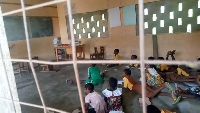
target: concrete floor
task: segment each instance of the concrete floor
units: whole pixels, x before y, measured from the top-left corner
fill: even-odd
[[[71,112],[75,109],[80,106],[80,103],[77,89],[76,85],[72,85],[66,84],[66,79],[75,79],[74,73],[72,65],[66,65],[68,66],[63,66],[63,67],[60,71],[56,72],[49,72],[44,73],[38,71],[40,70],[36,70],[41,89],[45,102],[47,106],[66,111]],[[161,109],[166,109],[179,113],[200,113],[200,100],[195,99],[183,98],[180,103],[176,105],[172,105],[172,100],[170,97],[158,96],[153,99],[152,100],[152,104],[156,106]],[[17,88],[19,96],[19,100],[23,102],[29,102],[29,103],[42,105],[39,96],[34,79],[32,75],[33,74],[28,74],[24,71],[23,76],[15,75],[16,78]],[[123,89],[123,98],[124,112],[127,113],[142,113],[142,107],[139,106],[138,99],[142,96],[134,92],[127,89]],[[124,65],[115,68],[111,68],[107,69],[108,71],[108,76],[104,78],[106,81],[109,77],[113,76],[119,80],[123,80],[121,75],[123,68],[124,70]],[[22,105],[21,107],[23,113],[43,113],[43,109],[36,108]],[[89,65],[79,65],[78,67],[79,69],[80,79],[83,80],[87,79],[87,69]],[[101,85],[95,86],[95,90],[101,93],[101,91],[107,87],[107,82],[105,82],[105,83]],[[132,74],[135,79],[137,79],[140,74],[139,70],[137,69],[132,69]],[[184,83],[186,84],[180,83],[182,84],[178,84],[183,88],[185,89],[192,83]],[[98,65],[101,71],[102,70],[106,70],[105,65]],[[82,88],[84,88],[84,84],[83,83]],[[173,82],[172,85],[174,85]]]

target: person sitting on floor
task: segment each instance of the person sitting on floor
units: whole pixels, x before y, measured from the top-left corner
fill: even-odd
[[[152,64],[153,67],[156,71],[157,69],[157,64]],[[147,60],[155,60],[155,58],[151,56],[147,58],[149,59]]]
[[[165,80],[163,81],[170,82],[196,82],[199,86],[200,84],[200,75],[196,76],[179,76],[178,74],[172,73],[166,73],[164,74],[165,73],[161,74],[161,77]]]
[[[160,64],[157,66],[157,70],[161,72],[172,72],[176,73],[181,76],[189,76],[189,71],[188,67],[187,67],[184,65],[180,65],[176,66],[176,65],[169,66],[165,64]],[[164,60],[164,58],[162,57],[158,57],[158,60]]]
[[[91,64],[89,68],[88,69],[88,79],[86,80],[80,80],[80,82],[81,84],[85,82],[87,85],[87,83],[91,83],[95,85],[101,84],[105,81],[103,79],[105,75],[107,72],[107,70],[106,70],[102,72],[101,73],[98,67],[96,67],[96,64]],[[71,84],[76,82],[73,80],[66,80],[68,81],[66,82]]]
[[[110,113],[123,113],[122,102],[122,90],[121,90],[118,88],[117,87],[118,80],[116,78],[110,77],[109,80],[109,88],[102,91],[103,94],[105,98],[105,100],[107,104],[107,108],[109,112]]]
[[[121,56],[119,54],[119,49],[115,49],[114,52],[114,60],[121,60]],[[107,65],[107,67],[111,67],[119,65],[120,64],[111,64]]]
[[[173,65],[169,66],[171,65],[162,64],[158,64],[157,67],[157,71],[162,72],[175,72],[177,68],[178,67]],[[160,60],[164,60],[164,58],[163,57],[159,57],[156,59]]]
[[[88,69],[88,80],[86,80],[86,84],[89,83],[91,83],[95,85],[102,84],[104,82],[103,77],[105,73],[103,72],[102,74],[97,66],[96,68],[96,64],[91,64],[91,65]]]
[[[134,64],[130,63],[129,66],[130,67],[134,67],[139,68],[139,64],[138,63]],[[132,55],[131,58],[131,60],[137,60],[137,55]]]
[[[154,68],[152,65],[148,64],[145,65],[146,69],[146,74],[147,84],[148,86],[157,87],[162,86],[164,82],[164,80],[160,75]]]
[[[152,105],[148,105],[147,108],[147,113],[175,113],[168,110],[164,110],[164,109],[159,110],[156,106]]]
[[[94,91],[94,85],[91,83],[89,83],[85,85],[84,93],[86,94],[85,101],[85,109],[87,113],[106,113],[107,111],[106,104],[102,96],[98,93]]]
[[[181,97],[182,96],[176,97],[174,93],[174,92],[169,83],[165,82],[167,83],[162,84],[162,86],[155,90],[151,89],[149,86],[146,86],[146,96],[149,98],[153,98],[157,95],[159,94],[160,95],[167,96],[171,97],[174,101],[173,104],[175,104],[179,102]],[[124,88],[127,88],[140,94],[142,94],[141,84],[135,81],[133,77],[131,77],[131,70],[129,69],[124,69],[122,76],[123,76],[123,84]],[[168,88],[168,89],[171,93],[171,94],[169,93],[161,92],[162,88],[163,90],[164,88]]]

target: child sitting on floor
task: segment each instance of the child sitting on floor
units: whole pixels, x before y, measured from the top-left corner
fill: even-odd
[[[181,97],[182,96],[177,97],[175,96],[173,91],[170,85],[168,84],[170,83],[164,83],[162,86],[155,90],[152,89],[148,86],[146,86],[146,96],[149,98],[153,98],[157,95],[160,94],[160,95],[172,97],[173,101],[174,100],[173,104],[175,104],[179,102]],[[136,93],[142,94],[141,84],[135,81],[133,77],[131,77],[131,70],[129,69],[124,69],[123,74],[123,82],[124,88],[128,88],[133,91],[138,92]],[[169,93],[161,92],[162,88],[163,90],[164,88],[168,88],[168,89],[171,93],[171,94]]]
[[[130,63],[129,66],[130,68],[133,67],[139,68],[139,64],[135,63],[137,64],[134,64]],[[132,55],[131,58],[131,60],[137,60],[137,55]]]
[[[121,56],[119,54],[119,49],[115,49],[114,52],[114,60],[121,60]],[[107,65],[107,67],[111,67],[119,65],[120,64],[111,64]]]
[[[86,84],[89,83],[91,83],[95,85],[102,84],[104,82],[103,77],[100,72],[99,68],[95,66],[97,65],[95,64],[91,64],[91,65],[88,69],[88,80],[86,80]],[[103,75],[106,73],[102,73]]]
[[[101,95],[94,91],[94,85],[91,83],[89,83],[85,85],[85,88],[84,93],[86,94],[85,101],[85,108],[87,113],[106,113],[107,111],[106,104],[104,100]],[[91,105],[91,109],[90,107]]]
[[[149,59],[147,60],[155,60],[155,58],[151,56],[147,58]],[[156,71],[157,67],[157,64],[152,64],[153,67]]]
[[[160,75],[154,68],[152,65],[148,64],[146,64],[145,67],[146,67],[146,71],[147,85],[150,86],[156,87],[161,86],[163,85],[164,81],[164,80]]]
[[[172,72],[176,71],[177,67],[178,66],[172,66],[174,65],[170,66],[165,64],[158,64],[157,66],[157,70],[161,72]],[[164,58],[162,57],[158,57],[158,60],[164,60]]]
[[[187,67],[184,65],[178,65],[178,67],[174,65],[175,66],[169,66],[165,64],[160,64],[157,66],[157,70],[161,72],[174,72],[181,76],[189,76],[189,71],[188,67]],[[162,57],[158,57],[158,60],[164,60],[164,58]]]
[[[101,73],[98,67],[96,67],[96,64],[91,64],[89,68],[88,69],[88,79],[86,80],[80,80],[80,82],[81,84],[85,82],[87,85],[87,83],[91,83],[95,85],[101,84],[105,81],[103,79],[105,75],[107,72],[107,70],[106,70],[102,72]],[[66,82],[71,84],[76,82],[73,80],[66,80],[68,81]]]
[[[162,78],[167,82],[196,82],[199,86],[200,84],[200,75],[196,76],[179,76],[178,74],[172,73],[166,73],[164,74],[165,73],[161,74]]]
[[[109,88],[104,90],[102,91],[104,92],[102,92],[105,98],[105,100],[107,104],[107,108],[109,112],[110,113],[123,113],[122,104],[122,89],[121,91],[118,87],[117,89],[117,84],[118,82],[116,78],[111,77],[110,79],[109,77]]]

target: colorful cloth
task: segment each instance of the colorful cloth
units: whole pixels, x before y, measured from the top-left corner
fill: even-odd
[[[157,75],[152,76],[151,74],[147,73],[146,72],[147,80],[147,85],[149,86],[158,87],[164,84],[164,80],[159,74]]]
[[[109,113],[112,111],[114,112],[121,113],[122,113],[123,110],[122,105],[122,90],[119,88],[118,87],[115,91],[111,91],[107,89],[106,89],[102,92],[103,94],[106,98],[107,106]]]
[[[88,78],[91,78],[87,80],[86,79],[86,84],[89,83],[91,83],[95,85],[102,84],[103,83],[103,79],[100,73],[100,71],[98,67],[89,67],[88,70]]]
[[[147,71],[146,75],[147,77],[147,85],[150,86],[157,87],[162,85],[163,83],[164,85],[164,80],[157,72],[154,68],[148,68]]]
[[[117,54],[114,56],[114,60],[121,60],[121,58],[119,54]]]
[[[187,91],[188,93],[193,95],[199,99],[200,99],[200,88],[198,87],[191,87],[187,89]]]
[[[130,88],[128,89],[132,90],[133,84],[127,79],[129,78],[124,77],[123,80],[124,84],[124,88]]]
[[[93,93],[89,93],[85,98],[85,103],[91,104],[90,105],[91,107],[95,109],[96,113],[105,113],[106,109],[106,104],[104,100],[101,95],[96,92],[91,92]]]

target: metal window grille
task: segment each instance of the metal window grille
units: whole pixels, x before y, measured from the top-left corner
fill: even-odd
[[[117,61],[111,60],[86,60],[88,61],[81,60],[77,60],[75,55],[76,51],[75,46],[75,42],[73,27],[72,15],[71,4],[71,0],[56,0],[31,6],[25,7],[24,2],[24,0],[20,0],[21,2],[21,9],[15,10],[1,14],[0,15],[1,19],[3,17],[1,16],[6,16],[17,13],[22,12],[25,31],[26,40],[28,53],[28,60],[26,59],[0,59],[3,61],[7,61],[7,60],[11,61],[22,62],[27,62],[31,65],[30,66],[33,73],[34,79],[36,83],[37,89],[39,93],[40,98],[42,102],[42,105],[38,105],[29,103],[22,102],[13,100],[12,98],[11,89],[8,83],[8,86],[10,91],[11,97],[11,99],[5,98],[0,97],[1,102],[2,101],[9,101],[13,103],[11,104],[17,103],[23,105],[40,108],[44,109],[44,113],[47,113],[47,110],[51,110],[57,112],[64,113],[68,113],[68,112],[53,108],[49,107],[47,107],[44,101],[42,93],[40,89],[40,87],[33,64],[33,63],[37,63],[55,65],[73,64],[76,79],[77,83],[79,96],[81,102],[82,110],[83,108],[83,113],[85,113],[84,108],[84,102],[82,96],[81,89],[77,64],[82,64],[95,63],[99,64],[103,63],[112,64],[120,63],[121,64],[136,63],[140,63],[141,68],[142,84],[142,95],[143,101],[146,101],[145,100],[145,88],[146,85],[145,80],[144,65],[145,63],[154,64],[171,64],[196,65],[200,64],[200,62],[194,62],[192,63],[188,61],[153,61],[145,60],[144,39],[144,19],[143,10],[144,12],[143,4],[143,0],[138,0],[139,12],[139,28],[140,48],[140,60],[135,61],[129,60],[121,60]],[[28,33],[26,17],[26,11],[46,6],[56,4],[62,2],[67,2],[67,6],[68,10],[70,27],[71,36],[72,44],[73,60],[71,61],[55,62],[51,62],[39,60],[32,60],[31,57],[31,52]],[[0,54],[2,57],[2,48],[0,44]],[[143,107],[143,113],[146,113],[146,107]],[[146,106],[145,103],[146,102],[143,102],[143,106]],[[7,76],[7,82],[9,81]]]

